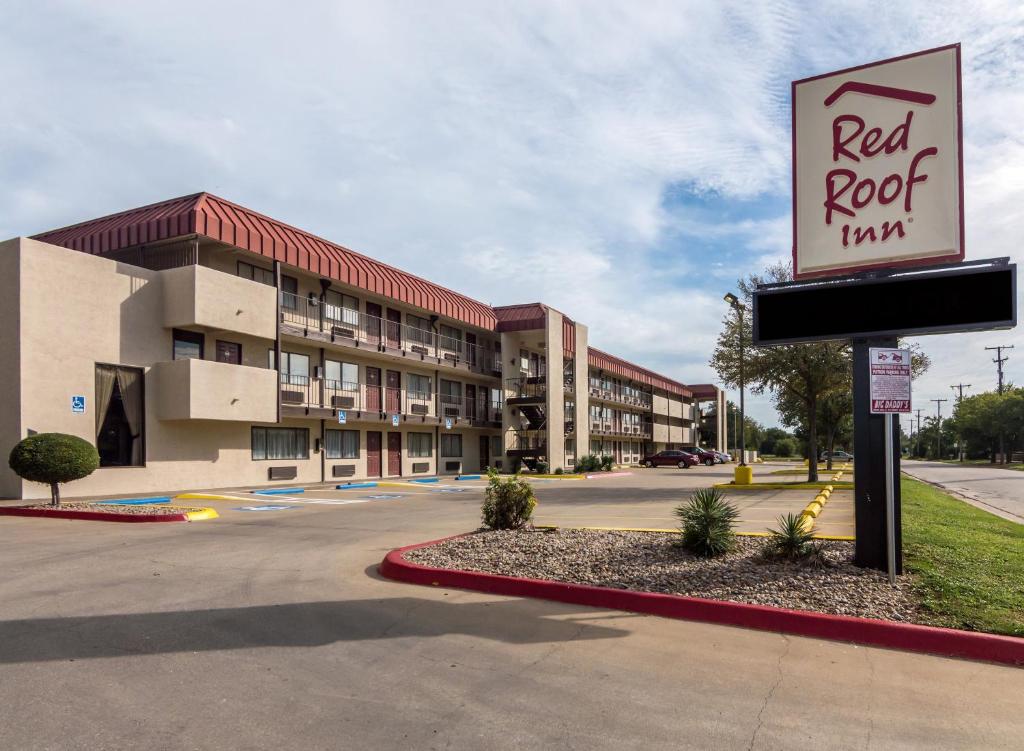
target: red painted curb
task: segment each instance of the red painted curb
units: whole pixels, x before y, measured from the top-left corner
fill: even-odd
[[[463,536],[456,536],[396,549],[387,554],[379,567],[381,575],[394,580],[421,585],[450,587],[510,596],[539,598],[605,609],[613,609],[687,620],[691,620],[945,656],[987,661],[1019,666],[1024,665],[1024,639],[1015,637],[847,616],[834,615],[675,595],[642,592],[423,566],[404,560],[404,553]]]
[[[66,510],[51,510],[39,508],[0,507],[0,516],[11,516],[34,517],[131,523],[150,522],[189,522],[186,513],[176,514],[120,514],[109,512]]]

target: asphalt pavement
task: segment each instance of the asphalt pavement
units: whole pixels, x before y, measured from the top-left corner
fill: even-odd
[[[1024,472],[995,466],[902,460],[901,467],[908,475],[940,486],[978,507],[1007,519],[1024,524]]]
[[[1021,669],[540,601],[400,584],[379,578],[375,568],[388,549],[474,529],[479,523],[480,489],[448,493],[388,488],[388,492],[321,492],[302,499],[252,498],[215,502],[220,519],[184,524],[142,525],[0,517],[0,749],[781,749],[1019,748],[1024,726],[1020,703]],[[538,485],[541,505],[570,508],[616,496],[642,497],[638,479],[621,478]],[[681,480],[669,474],[647,480],[667,495],[683,493],[682,483],[714,482],[722,470],[701,469]]]

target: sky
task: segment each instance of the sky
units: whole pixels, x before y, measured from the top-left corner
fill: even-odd
[[[962,42],[967,259],[1019,255],[1024,213],[1024,8],[1021,2],[582,2],[218,2],[52,2],[6,3],[0,17],[0,238],[26,235],[188,193],[206,190],[495,305],[542,301],[589,326],[591,344],[688,383],[718,382],[708,363],[736,279],[791,254],[790,80],[955,42]],[[914,386],[914,404],[934,412],[933,398],[953,397],[950,384],[971,383],[970,394],[995,388],[995,366],[983,346],[1017,344],[1005,366],[1008,380],[1024,384],[1024,338],[1016,331],[920,338],[934,364]],[[748,414],[769,426],[779,422],[768,397],[748,397]]]

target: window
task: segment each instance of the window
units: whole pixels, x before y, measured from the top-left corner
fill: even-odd
[[[298,306],[298,282],[296,278],[288,276],[281,276],[281,290],[283,294],[281,296],[281,307],[290,310],[296,310]]]
[[[201,333],[176,329],[173,329],[173,348],[172,359],[176,360],[189,359],[203,359],[204,355],[204,335]]]
[[[244,262],[239,261],[237,265],[237,275],[241,277],[265,284],[271,286],[275,286],[274,274],[272,270],[267,269]]]
[[[501,436],[490,436],[490,453],[492,457],[500,457],[502,453],[502,440]]]
[[[462,342],[462,332],[458,329],[454,327],[446,325],[440,325],[440,334],[441,338],[440,343],[442,348],[453,351],[460,351]]]
[[[431,396],[431,379],[427,376],[409,373],[408,376],[408,390],[410,398],[423,399],[429,399]]]
[[[523,373],[527,373],[529,371],[530,361],[530,353],[524,349],[520,349],[520,369]]]
[[[428,320],[412,314],[407,314],[406,319],[407,325],[406,336],[409,341],[416,344],[425,345],[430,345],[433,341],[433,334]]]
[[[357,364],[330,360],[325,360],[325,379],[329,388],[349,390],[354,390],[358,388],[359,382],[359,369]]]
[[[410,458],[428,458],[432,456],[432,435],[429,433],[408,433],[408,453]]]
[[[293,385],[305,385],[309,383],[309,356],[304,354],[282,352],[280,374],[281,383]],[[269,367],[274,368],[274,350],[268,350]]]
[[[325,296],[325,317],[333,321],[338,321],[356,327],[359,323],[359,301],[355,297],[328,289]]]
[[[441,379],[440,383],[441,391],[441,395],[447,397],[452,397],[451,402],[461,398],[462,394],[462,383],[451,381]]]
[[[101,467],[130,466],[145,466],[145,440],[144,378],[143,369],[110,365],[97,364],[95,372],[96,394],[96,443]]]
[[[252,460],[308,459],[308,428],[284,428],[252,427],[251,434]]]
[[[355,459],[359,457],[359,430],[326,430],[326,459]]]
[[[462,458],[462,434],[446,434],[440,435],[440,456],[448,458]]]
[[[238,343],[220,340],[216,341],[216,361],[231,364],[241,364],[241,345]]]

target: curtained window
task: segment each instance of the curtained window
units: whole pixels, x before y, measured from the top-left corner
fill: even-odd
[[[252,460],[302,459],[308,459],[309,452],[308,429],[302,428],[275,428],[253,427],[251,434]]]
[[[326,459],[357,459],[359,455],[359,430],[326,430]]]
[[[442,434],[440,437],[440,456],[447,458],[457,458],[462,457],[462,434]]]
[[[130,466],[143,466],[145,462],[144,449],[144,391],[143,370],[139,368],[96,364],[96,443],[101,467]]]
[[[432,434],[428,433],[408,433],[408,454],[410,458],[429,458],[432,454]]]

